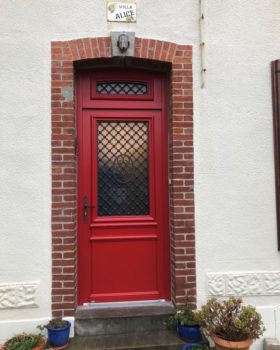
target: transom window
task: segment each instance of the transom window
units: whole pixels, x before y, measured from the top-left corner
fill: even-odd
[[[147,83],[142,82],[122,81],[98,81],[96,84],[96,94],[103,95],[147,95],[148,93],[148,87]]]

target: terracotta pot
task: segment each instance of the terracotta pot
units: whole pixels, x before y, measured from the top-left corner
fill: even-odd
[[[65,344],[64,346],[58,347],[52,347],[51,350],[63,350],[67,347],[69,343]]]
[[[253,341],[250,339],[249,339],[242,341],[232,341],[226,340],[221,338],[216,335],[211,335],[211,337],[215,344],[215,349],[218,350],[238,349],[248,350],[251,345]]]
[[[45,349],[45,342],[43,339],[40,344],[31,350],[41,350]],[[0,347],[0,350],[5,350],[5,343],[4,345]]]
[[[32,349],[35,350],[41,350],[45,349],[45,342],[43,339],[40,344],[34,348]]]

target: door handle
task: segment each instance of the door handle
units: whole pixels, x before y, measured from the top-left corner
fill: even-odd
[[[95,208],[95,206],[90,204],[89,205],[88,198],[87,196],[84,196],[83,201],[83,213],[84,223],[87,223],[88,215],[88,208]]]

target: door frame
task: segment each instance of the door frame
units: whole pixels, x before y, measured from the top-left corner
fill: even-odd
[[[161,294],[158,299],[170,300],[170,254],[169,231],[168,198],[168,165],[167,128],[168,122],[166,110],[167,100],[166,88],[167,82],[166,73],[152,72],[148,74],[142,70],[131,70],[123,71],[119,69],[111,70],[86,71],[78,73],[76,82],[77,100],[77,136],[79,153],[78,154],[78,231],[77,235],[78,243],[78,262],[77,270],[78,280],[77,295],[78,305],[89,302],[90,276],[91,255],[89,242],[87,237],[89,233],[88,223],[84,224],[82,212],[83,202],[83,196],[87,193],[90,202],[96,204],[97,198],[91,198],[89,187],[91,187],[90,180],[84,180],[86,169],[85,162],[92,162],[91,171],[92,182],[97,183],[97,173],[94,169],[95,158],[96,154],[92,156],[89,151],[91,145],[85,146],[83,142],[87,138],[83,131],[93,128],[93,125],[83,126],[85,122],[90,123],[90,118],[106,120],[117,120],[121,114],[123,120],[146,120],[149,124],[149,154],[150,164],[149,168],[150,188],[150,200],[151,210],[150,216],[126,217],[126,226],[137,225],[145,221],[146,226],[150,220],[152,225],[156,215],[161,225],[157,227],[161,232],[157,239],[157,271],[162,273],[157,278],[158,289]],[[99,80],[107,80],[138,81],[140,80],[149,84],[148,95],[112,95],[107,95],[100,98],[94,94],[95,90],[92,86]],[[96,217],[91,225],[99,226],[104,224],[104,219],[110,226],[123,224],[124,218],[106,218]],[[154,157],[154,148],[162,151],[160,159]],[[164,189],[155,193],[155,187]],[[155,129],[161,137],[155,137]],[[95,216],[95,210],[91,208],[91,214]],[[155,207],[155,201],[162,204]],[[154,163],[161,164],[159,169]],[[146,293],[142,293],[143,301]],[[87,269],[88,275],[83,275]],[[160,168],[164,173],[160,174]],[[138,296],[135,300],[141,300]],[[150,299],[154,298],[151,293]],[[151,196],[152,192],[156,197]],[[87,122],[83,118],[88,118]],[[120,299],[115,301],[125,301]]]
[[[170,96],[168,110],[169,159],[170,197],[170,213],[169,217],[171,241],[170,251],[171,257],[171,297],[174,304],[178,305],[184,302],[185,293],[189,295],[191,301],[195,304],[196,300],[196,275],[194,210],[193,123],[192,46],[150,39],[135,38],[135,56],[121,61],[111,56],[110,37],[94,38],[95,37],[61,41],[52,41],[51,46],[51,61],[52,74],[51,79],[52,163],[52,312],[54,317],[74,316],[77,304],[77,290],[76,286],[77,266],[76,246],[77,242],[77,169],[76,144],[76,114],[74,94],[75,78],[75,71],[89,66],[97,68],[101,66],[119,67],[124,64],[136,68],[143,68],[169,72],[168,96]]]

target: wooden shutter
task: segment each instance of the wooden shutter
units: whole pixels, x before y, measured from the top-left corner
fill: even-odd
[[[271,66],[272,70],[272,90],[273,112],[273,117],[274,139],[274,147],[275,169],[276,193],[276,199],[277,221],[277,225],[278,247],[279,252],[280,250],[280,131],[279,127],[280,123],[280,59],[272,62]]]

